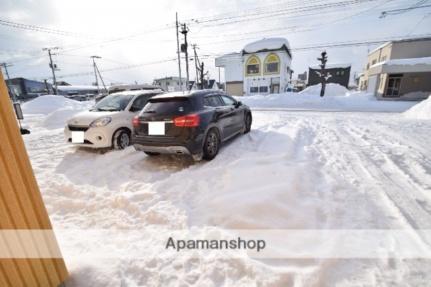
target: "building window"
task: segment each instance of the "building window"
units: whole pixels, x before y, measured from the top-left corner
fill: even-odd
[[[377,61],[375,58],[373,61],[372,59],[372,64],[370,65],[375,65]]]
[[[250,87],[250,93],[257,93],[259,91],[258,87]]]
[[[368,62],[367,65],[366,69],[369,70],[370,64]]]
[[[268,86],[260,86],[259,88],[259,92],[262,93],[267,93],[268,91]]]
[[[253,55],[247,60],[246,67],[246,74],[251,76],[256,75],[260,75],[260,61],[258,57],[254,55]]]
[[[382,62],[386,61],[387,57],[385,56],[384,55],[381,59]]]
[[[266,57],[264,64],[264,72],[267,74],[272,74],[279,73],[279,69],[280,63],[279,57],[276,54],[272,53]]]

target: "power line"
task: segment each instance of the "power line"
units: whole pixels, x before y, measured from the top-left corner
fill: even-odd
[[[14,22],[2,19],[0,19],[0,25],[14,28],[19,29],[45,33],[58,35],[65,36],[77,37],[88,38],[93,38],[92,36],[81,34],[63,30],[49,28],[35,25],[31,24],[26,24]]]
[[[390,15],[396,15],[404,13],[412,10],[419,9],[427,8],[431,7],[431,5],[425,5],[419,6],[418,3],[423,3],[427,2],[426,0],[424,1],[420,1],[414,5],[406,8],[396,9],[384,11],[381,14],[380,18],[383,18]]]

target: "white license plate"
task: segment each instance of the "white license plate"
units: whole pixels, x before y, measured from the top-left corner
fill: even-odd
[[[71,132],[72,138],[72,143],[84,143],[84,132],[82,131],[73,131]]]
[[[165,122],[149,122],[148,125],[148,135],[165,135]]]

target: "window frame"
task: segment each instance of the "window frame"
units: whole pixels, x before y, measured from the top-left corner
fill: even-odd
[[[261,63],[260,58],[256,55],[253,54],[247,59],[245,67],[245,72],[246,76],[257,76],[261,75]],[[257,65],[258,71],[254,73],[250,73],[249,74],[248,67],[252,65]],[[252,64],[250,62],[254,60],[258,61],[257,62]]]
[[[280,57],[275,53],[270,53],[265,57],[264,64],[264,74],[268,75],[275,74],[279,74],[280,72],[280,63],[281,65]],[[277,63],[277,71],[273,72],[269,72],[267,68],[267,65],[270,64],[275,64],[273,63]],[[268,60],[272,57],[275,57],[276,59],[276,61],[270,61]]]

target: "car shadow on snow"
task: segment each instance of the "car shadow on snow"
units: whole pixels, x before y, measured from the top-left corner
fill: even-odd
[[[189,167],[195,163],[190,157],[171,155],[173,156],[159,156],[151,157],[142,152],[135,151],[134,147],[129,147],[123,150],[97,150],[78,148],[72,148],[66,153],[61,161],[56,168],[56,173],[63,175],[73,183],[81,185],[86,184],[93,185],[99,187],[107,187],[111,189],[118,189],[124,184],[134,181],[138,181],[144,183],[152,183],[166,178],[173,174]]]

